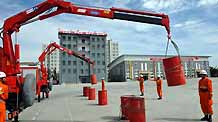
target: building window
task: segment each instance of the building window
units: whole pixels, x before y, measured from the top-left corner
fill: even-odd
[[[71,73],[71,69],[68,69],[68,73]]]
[[[68,36],[68,40],[70,41],[71,40],[71,36]]]
[[[100,53],[97,53],[97,57],[99,58],[100,57]]]
[[[66,44],[63,44],[63,47],[66,47]]]
[[[82,68],[80,72],[82,75],[84,72]]]
[[[95,42],[95,38],[93,36],[92,41]]]
[[[102,70],[98,69],[98,73],[102,72],[100,71]]]
[[[87,69],[85,70],[88,75],[89,71],[89,70]]]
[[[99,45],[98,43],[97,48],[100,48],[100,44]]]
[[[82,62],[84,61],[80,61],[81,65],[83,66],[84,63]]]
[[[82,43],[85,43],[85,39],[82,39]]]
[[[100,65],[100,61],[97,61],[97,64]]]
[[[105,69],[102,69],[102,72],[105,73]]]
[[[102,38],[102,42],[103,41],[106,39]]]
[[[76,41],[77,41],[77,37],[73,37],[73,40]]]
[[[71,65],[71,61],[68,61],[68,65]]]
[[[100,40],[98,36],[97,41],[98,43]]]
[[[85,51],[85,47],[82,47],[82,51]]]
[[[77,69],[73,69],[73,73],[76,73],[77,71]]]
[[[65,61],[64,60],[62,61],[63,65],[65,65]]]
[[[62,71],[64,74],[66,70],[64,69],[62,69]]]
[[[73,48],[76,48],[77,46],[78,45],[73,45]]]
[[[102,65],[105,65],[105,61],[102,61]]]
[[[78,63],[75,61],[73,61],[73,65],[76,65]]]
[[[102,48],[105,48],[105,45],[103,43]]]
[[[95,49],[95,45],[92,45],[92,49]]]
[[[64,52],[61,54],[64,56],[67,54]]]
[[[71,49],[71,44],[68,44],[68,49]]]
[[[95,57],[95,53],[92,53],[92,57]]]
[[[64,36],[62,36],[63,40],[65,40],[67,38]]]

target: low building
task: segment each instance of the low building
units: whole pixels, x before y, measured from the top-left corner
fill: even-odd
[[[162,60],[166,57],[162,55],[121,55],[116,59],[109,64],[108,66],[109,68],[108,81],[115,81],[113,82],[120,81],[126,81],[129,79],[133,79],[137,78],[140,74],[145,74],[148,78],[152,78],[157,75],[161,75],[161,77],[165,78],[163,70],[163,67]],[[181,56],[182,63],[184,67],[185,76],[188,78],[198,77],[198,75],[199,71],[203,69],[207,71],[209,74],[209,63],[208,58],[211,56]],[[171,57],[173,56],[169,56],[167,57]]]

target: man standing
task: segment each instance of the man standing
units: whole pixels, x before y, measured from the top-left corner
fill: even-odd
[[[8,87],[9,86],[5,85],[6,79],[6,74],[4,72],[0,72],[0,122],[5,122],[6,120],[6,109],[5,100],[9,99],[8,98]]]
[[[212,99],[212,81],[208,78],[207,73],[205,70],[201,70],[200,73],[201,79],[199,81],[199,91],[200,101],[202,112],[203,112],[205,116],[202,119],[201,117],[201,121],[205,121],[212,122],[212,116],[213,112],[212,107],[213,102]]]
[[[143,75],[140,75],[139,79],[138,77],[139,84],[141,95],[139,96],[144,96],[144,80]]]
[[[160,79],[160,75],[158,75],[156,80],[157,92],[159,97],[158,100],[161,100],[162,98],[162,80]]]

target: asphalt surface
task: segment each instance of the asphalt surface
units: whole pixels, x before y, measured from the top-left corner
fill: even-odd
[[[96,100],[87,100],[87,98],[82,96],[82,90],[83,86],[92,86],[88,84],[73,84],[69,85],[54,86],[53,90],[49,99],[44,99],[39,103],[36,101],[34,105],[30,107],[23,111],[20,115],[20,122],[120,122],[119,118],[120,114],[120,96],[125,95],[139,95],[138,83],[134,81],[129,82],[115,83],[106,83],[106,87],[108,91],[108,106],[99,106],[97,99],[97,91],[101,89],[101,84],[93,85],[96,89]],[[145,100],[146,118],[147,122],[197,122],[203,115],[200,108],[198,92],[198,79],[188,79],[186,86],[167,87],[166,81],[164,81],[163,92],[163,100],[157,100],[156,87],[154,82],[150,81],[146,81],[145,86]],[[214,113],[213,118],[213,122],[218,122],[218,78],[212,79],[213,81],[214,96],[213,97],[214,102],[213,107]]]

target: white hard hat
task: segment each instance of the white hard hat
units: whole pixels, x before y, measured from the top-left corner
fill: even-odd
[[[158,75],[156,76],[160,78],[162,76]]]
[[[104,77],[102,77],[101,80],[104,80]]]
[[[199,74],[202,75],[207,75],[207,72],[205,70],[201,70]]]
[[[143,75],[140,75],[140,77],[143,77]]]
[[[6,76],[7,75],[3,72],[0,72],[0,78],[5,78]]]

